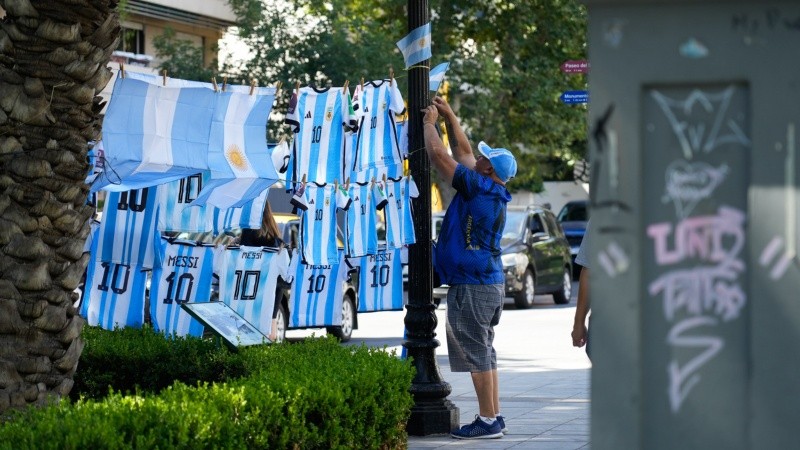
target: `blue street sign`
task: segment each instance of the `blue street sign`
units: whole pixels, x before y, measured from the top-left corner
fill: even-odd
[[[588,91],[565,91],[560,97],[561,101],[566,104],[574,104],[587,103],[589,99],[589,95]]]

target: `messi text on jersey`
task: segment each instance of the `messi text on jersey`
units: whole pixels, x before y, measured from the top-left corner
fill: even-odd
[[[176,267],[197,268],[198,266],[199,257],[187,256],[168,256],[167,266]]]
[[[262,257],[262,253],[260,252],[242,252],[240,256],[241,259],[261,259]]]

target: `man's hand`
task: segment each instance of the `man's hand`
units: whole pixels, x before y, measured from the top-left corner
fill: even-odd
[[[449,119],[454,117],[454,113],[446,100],[440,97],[436,96],[432,101],[433,105],[435,105],[439,113],[444,117]]]
[[[574,347],[582,347],[586,344],[587,328],[585,324],[581,322],[576,321],[573,326],[573,330],[571,334]]]
[[[424,114],[423,120],[423,124],[431,124],[435,126],[439,118],[439,114],[436,106],[431,105],[421,110]]]

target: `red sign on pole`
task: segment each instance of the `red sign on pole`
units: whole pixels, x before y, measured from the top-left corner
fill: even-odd
[[[587,73],[589,70],[589,63],[585,60],[571,60],[563,63],[560,67],[561,71],[565,73],[571,74],[578,73]]]

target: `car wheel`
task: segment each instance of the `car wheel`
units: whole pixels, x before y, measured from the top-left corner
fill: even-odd
[[[525,309],[529,308],[534,304],[535,292],[535,277],[530,269],[527,268],[523,276],[523,286],[521,291],[514,295],[515,306],[520,309]]]
[[[342,342],[348,342],[351,338],[355,319],[354,317],[355,311],[354,302],[350,295],[345,294],[343,298],[342,311],[342,322],[341,326],[326,327],[328,333],[333,335]]]
[[[565,267],[564,271],[562,285],[560,289],[553,294],[554,302],[559,305],[563,304],[567,304],[570,302],[572,286],[572,277],[569,269]]]
[[[276,325],[276,340],[275,342],[279,343],[284,341],[285,339],[288,320],[288,314],[285,306],[282,304],[278,306],[278,311],[276,317],[277,322]]]

